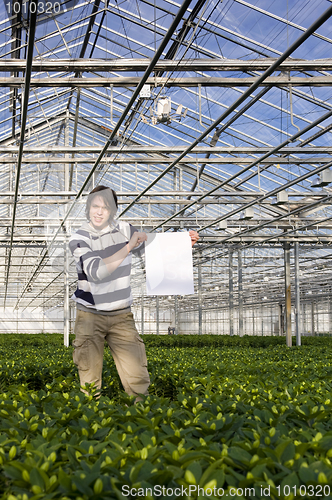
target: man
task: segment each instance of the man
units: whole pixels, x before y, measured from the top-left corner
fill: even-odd
[[[112,189],[100,185],[93,189],[87,198],[86,211],[87,222],[70,238],[69,247],[75,259],[78,276],[77,289],[72,297],[77,303],[73,360],[78,367],[81,387],[92,383],[99,391],[101,387],[104,345],[105,339],[109,346],[124,389],[130,395],[135,395],[138,400],[141,395],[147,395],[150,381],[147,369],[147,360],[143,341],[139,335],[130,308],[133,301],[130,286],[130,278],[132,253],[141,251],[148,236],[143,232],[139,232],[127,222],[115,220],[117,208],[117,195]],[[190,231],[193,245],[199,237],[197,232]]]

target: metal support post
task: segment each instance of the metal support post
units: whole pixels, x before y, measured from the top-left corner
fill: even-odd
[[[144,300],[143,285],[142,283],[141,290],[141,334],[144,334]]]
[[[64,166],[64,191],[67,192],[69,191],[70,179],[70,163],[65,163]],[[64,138],[65,146],[69,147],[69,110],[67,110],[66,114],[64,132]],[[70,155],[66,153],[64,158],[68,159]]]
[[[231,336],[234,335],[234,322],[233,324],[234,316],[234,307],[233,286],[233,249],[229,247],[229,333]]]
[[[316,334],[315,329],[315,316],[314,318],[315,310],[315,304],[313,300],[311,303],[311,331],[313,336],[317,335]]]
[[[159,313],[159,296],[156,296],[156,334],[159,335],[159,328],[160,324]]]
[[[202,265],[201,261],[202,259],[202,255],[201,251],[199,251],[198,262],[198,334],[202,335],[202,305],[203,301],[202,290]]]
[[[264,336],[264,308],[262,303],[260,307],[261,315],[261,336]]]
[[[69,264],[68,245],[67,238],[65,238],[64,243],[64,310],[63,315],[64,313],[64,344],[67,348],[69,345],[70,320],[69,294]]]
[[[331,288],[329,291],[328,303],[329,305],[329,316],[328,327],[329,333],[331,336],[332,332],[332,301]]]
[[[286,345],[291,348],[292,345],[292,339],[291,316],[291,290],[290,267],[290,245],[287,241],[284,244],[284,259],[285,281],[285,305],[286,327]]]
[[[315,320],[316,328],[316,336],[318,336],[320,332],[320,304],[319,300],[317,301],[315,301],[315,310],[316,322]]]
[[[296,342],[296,346],[301,346],[301,332],[302,328],[301,321],[300,296],[299,273],[299,243],[295,241],[294,247],[295,281],[295,320]]]
[[[175,320],[174,325],[175,329],[174,333],[177,334],[179,333],[179,323],[178,306],[178,297],[176,294],[174,297],[174,316]]]
[[[284,320],[283,312],[283,308],[282,304],[279,304],[279,325],[278,336],[282,336],[284,331],[284,327],[283,318]]]
[[[239,336],[242,337],[244,332],[243,331],[243,282],[242,278],[243,274],[242,259],[242,250],[238,248],[238,292],[239,314]]]
[[[177,169],[175,168],[173,172],[173,188],[176,193],[177,190],[177,181],[178,177],[177,173]],[[176,213],[179,209],[179,205],[175,204],[173,206],[174,213]],[[177,196],[174,198],[178,198]]]

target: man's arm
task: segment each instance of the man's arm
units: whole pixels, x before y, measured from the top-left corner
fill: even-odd
[[[142,232],[134,232],[128,243],[116,253],[102,260],[106,266],[110,275],[118,267],[132,250],[140,245],[142,242],[147,241],[147,237],[146,233]]]
[[[131,250],[140,245],[144,241],[146,241],[147,237],[145,233],[134,232],[128,243],[115,253],[107,258],[103,259],[91,250],[89,239],[75,236],[70,240],[70,249],[75,259],[76,263],[85,275],[88,281],[97,282],[103,279],[108,275],[115,271],[127,256]]]
[[[191,230],[190,229],[189,233],[191,240],[192,247],[198,240],[199,238],[199,235],[197,231]]]

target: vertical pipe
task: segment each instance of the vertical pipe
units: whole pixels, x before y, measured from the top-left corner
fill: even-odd
[[[178,306],[178,297],[176,294],[174,297],[174,313],[175,321],[174,325],[175,329],[174,334],[178,334],[179,332],[179,323]]]
[[[314,310],[314,306],[315,306],[314,302],[312,299],[311,306],[311,331],[313,336],[315,336],[316,335],[315,328]]]
[[[242,337],[244,332],[243,331],[243,282],[242,277],[243,277],[242,256],[242,249],[238,249],[238,292],[239,314],[239,336]]]
[[[156,296],[156,334],[159,335],[159,329],[160,325],[159,321],[159,296]]]
[[[68,247],[68,243],[66,233],[64,239],[64,345],[68,347],[69,345],[70,318],[69,297],[69,264]],[[67,192],[69,191],[70,164],[65,162],[64,165],[64,191]],[[65,146],[69,147],[69,111],[67,109],[66,114],[64,132],[64,138]],[[68,158],[68,153],[66,153],[64,158]]]
[[[316,327],[316,335],[319,335],[320,329],[320,316],[319,311],[320,304],[319,300],[315,302],[315,313],[316,319],[315,323]]]
[[[177,170],[178,169],[174,168],[173,175],[173,189],[176,193],[177,189]],[[174,213],[176,213],[178,211],[179,207],[179,205],[175,204],[173,206]],[[179,197],[177,196],[173,198],[177,199]]]
[[[278,335],[281,336],[283,335],[283,308],[282,304],[279,304],[279,328]]]
[[[183,170],[182,168],[178,168],[178,190],[182,192],[183,190]],[[184,226],[184,221],[180,221],[180,228],[183,228]],[[180,206],[179,204],[177,207],[177,210],[179,210]],[[180,196],[179,197],[180,199]],[[184,216],[184,213],[183,214]]]
[[[69,192],[70,176],[70,164],[65,162],[64,167],[64,188],[65,192]],[[69,148],[69,110],[67,110],[66,113],[65,123],[64,132],[64,138],[65,146]],[[65,153],[65,158],[68,159],[70,155],[67,153]]]
[[[307,303],[303,302],[302,310],[303,326],[303,333],[306,332],[307,332],[307,319],[306,315],[307,313],[306,308],[306,304]]]
[[[252,335],[255,335],[255,310],[253,305],[252,312]]]
[[[179,167],[179,191],[183,192],[183,168],[181,167]]]
[[[64,243],[64,344],[67,348],[69,345],[69,341],[70,319],[69,296],[69,263],[68,248],[67,239],[65,236]]]
[[[260,307],[261,313],[261,336],[264,336],[264,308],[262,302]]]
[[[144,334],[144,305],[143,288],[143,283],[141,286],[141,334]]]
[[[77,134],[77,128],[79,115],[80,97],[80,88],[78,88],[77,91],[76,99],[75,116],[73,134],[72,146],[74,147],[76,146]],[[69,185],[69,191],[72,190],[73,174],[74,168],[76,168],[76,176],[77,174],[77,163],[74,165],[72,162],[70,166]],[[72,153],[72,158],[74,158],[75,154],[76,153]],[[76,184],[77,186],[77,181]]]
[[[295,281],[295,317],[296,339],[296,345],[301,346],[301,320],[300,297],[299,274],[299,243],[295,241],[294,247]]]
[[[201,261],[202,259],[202,255],[201,251],[199,251],[198,260],[198,334],[202,336],[202,304],[203,300],[202,291],[202,265]]]
[[[332,302],[331,289],[329,292],[329,299],[328,297],[329,305],[329,318],[328,329],[330,336],[332,333]]]
[[[287,241],[284,244],[284,258],[285,280],[285,305],[286,327],[286,345],[291,348],[292,345],[292,340],[291,317],[291,291],[290,268],[290,245]]]
[[[113,85],[110,85],[110,116],[110,122],[112,126],[114,124],[113,119]]]
[[[234,335],[234,323],[233,325],[234,313],[233,282],[233,250],[230,246],[229,251],[229,333],[231,336]]]

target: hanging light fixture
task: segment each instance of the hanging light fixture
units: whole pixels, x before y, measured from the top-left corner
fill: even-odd
[[[254,216],[254,209],[252,207],[248,207],[242,212],[241,212],[240,216],[240,220],[248,220],[253,218]]]
[[[288,201],[288,193],[285,191],[281,191],[279,192],[278,192],[276,197],[272,199],[271,204],[274,205],[282,205],[287,203]]]
[[[329,168],[325,170],[324,170],[318,174],[318,175],[314,180],[310,186],[315,188],[318,187],[322,187],[326,186],[332,182],[332,172]]]

